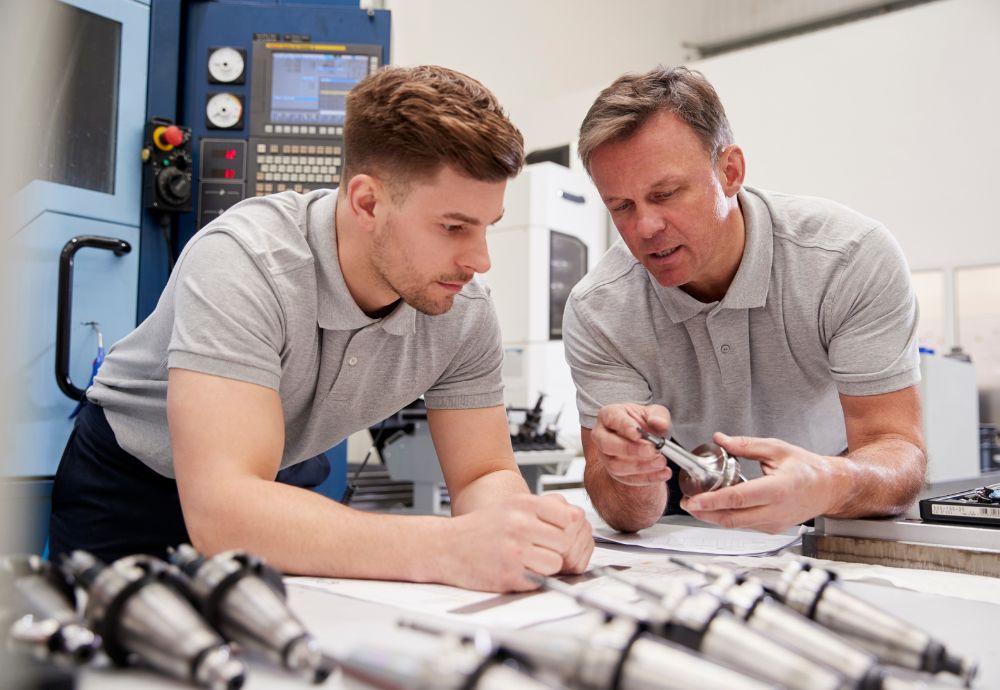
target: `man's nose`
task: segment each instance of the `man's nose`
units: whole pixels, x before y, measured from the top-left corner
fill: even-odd
[[[485,273],[490,269],[491,265],[485,233],[481,233],[470,240],[459,260],[459,262],[463,269],[476,273]]]
[[[636,226],[637,231],[640,237],[644,239],[648,239],[653,237],[664,229],[666,225],[665,221],[657,211],[653,208],[647,207],[639,210]]]

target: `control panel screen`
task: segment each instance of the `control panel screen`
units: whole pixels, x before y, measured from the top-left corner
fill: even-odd
[[[343,125],[345,117],[345,102],[348,91],[367,76],[369,71],[369,56],[363,55],[320,53],[289,53],[277,52],[273,53],[270,114],[270,121],[276,124],[309,125]]]

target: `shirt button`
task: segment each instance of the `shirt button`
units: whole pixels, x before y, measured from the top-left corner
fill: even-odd
[[[353,366],[352,367],[356,365],[358,361],[357,357],[351,356],[348,361],[349,366]]]
[[[720,351],[724,354],[728,354],[731,350],[731,346],[727,344],[725,344],[720,347]]]

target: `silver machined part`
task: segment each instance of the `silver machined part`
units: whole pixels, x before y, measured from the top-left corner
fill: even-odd
[[[215,690],[240,690],[245,680],[245,671],[242,663],[233,657],[231,650],[227,645],[220,645],[210,650],[202,659],[195,672],[195,682],[199,685]]]
[[[614,618],[597,628],[588,638],[586,652],[579,661],[579,675],[572,681],[582,687],[594,690],[614,687],[615,677],[623,658],[630,654],[630,648],[639,631],[635,621],[624,618]]]
[[[856,686],[869,683],[869,679],[879,674],[878,659],[872,654],[802,615],[798,612],[772,598],[762,584],[752,577],[740,583],[731,575],[723,575],[705,589],[721,598],[735,615],[746,622],[749,627],[811,660],[831,667],[843,674]]]
[[[591,642],[589,636],[557,635],[528,629],[513,631],[495,631],[491,633],[498,646],[524,660],[534,667],[545,670],[569,684],[578,684],[584,688],[592,688],[582,680],[584,662],[591,654]],[[613,674],[613,667],[602,670],[599,662],[596,658],[588,662],[589,669],[588,674],[596,678],[611,678]],[[611,687],[604,683],[600,688]]]
[[[431,654],[367,644],[359,646],[342,660],[340,667],[346,681],[361,681],[367,687],[401,690],[461,690],[468,687],[496,690],[507,688],[514,690],[540,690],[551,687],[518,670],[495,664],[491,654],[469,643],[460,643],[453,638],[446,638],[444,643]],[[469,686],[478,673],[480,678],[475,685]]]
[[[860,687],[867,679],[879,675],[878,660],[873,654],[851,643],[815,622],[772,600],[764,600],[757,604],[747,622],[750,628],[815,662],[831,667],[844,675],[850,682],[850,687]]]
[[[65,577],[48,562],[35,555],[0,557],[0,586],[11,595],[13,608],[8,615],[24,614],[10,625],[7,637],[8,646],[14,651],[29,654],[41,660],[52,661],[63,666],[79,665],[90,661],[100,649],[101,638],[85,626],[77,610],[75,592]]]
[[[41,560],[38,556],[33,555],[22,559],[20,566],[31,570],[19,576],[14,576],[13,587],[31,612],[43,617],[53,619],[63,624],[80,623],[80,618],[76,606],[75,597],[69,587],[51,567],[49,563]]]
[[[925,632],[849,593],[833,583],[834,575],[820,568],[814,568],[805,563],[796,562],[787,566],[776,591],[786,604],[876,656],[882,662],[914,670],[935,673],[945,672],[958,676],[969,686],[977,673],[977,666],[974,660],[952,654],[940,643]]]
[[[952,683],[938,682],[932,677],[902,678],[894,676],[886,676],[882,682],[881,690],[955,690],[956,686]]]
[[[517,669],[500,664],[493,664],[483,672],[474,686],[476,690],[553,690],[556,686],[542,681]]]
[[[729,611],[721,609],[722,603],[712,593],[703,591],[691,595],[680,604],[673,613],[671,638],[684,644],[690,636],[680,634],[677,627],[683,628],[700,636],[700,642],[696,648],[708,658],[734,667],[755,677],[762,678],[794,690],[842,690],[850,686],[843,676],[827,666],[815,662],[782,646],[750,628]]]
[[[30,613],[18,619],[11,627],[8,636],[8,646],[14,651],[30,654],[40,660],[49,660],[64,666],[72,666],[86,663],[93,659],[100,649],[100,638],[92,631],[77,623],[63,623],[51,618],[38,618]]]
[[[697,655],[673,643],[644,634],[634,642],[622,668],[620,690],[718,690],[722,688],[729,690],[760,690],[773,689],[779,686],[752,677],[731,668]]]
[[[133,658],[162,672],[216,690],[235,690],[243,684],[244,672],[242,664],[231,656],[230,649],[213,629],[209,627],[187,599],[164,581],[169,579],[169,565],[151,556],[129,556],[104,566],[88,553],[77,551],[67,561],[65,567],[88,591],[86,618],[95,628],[110,632],[105,637],[109,654],[118,663],[129,663]]]
[[[688,451],[669,439],[657,436],[637,427],[642,438],[652,443],[662,455],[676,463],[681,471],[678,479],[682,491],[687,497],[740,483],[746,481],[740,470],[739,462],[715,443],[707,443],[697,447],[694,451]]]
[[[288,670],[310,677],[315,682],[323,682],[333,670],[334,663],[322,653],[318,644],[287,605],[285,590],[278,572],[265,567],[262,561],[242,551],[230,551],[205,559],[191,545],[178,546],[171,554],[171,562],[183,570],[191,580],[191,587],[205,614],[226,638],[260,651]]]
[[[690,476],[686,482],[683,472],[679,480],[682,491],[689,496],[730,486],[747,481],[741,472],[738,460],[727,453],[722,447],[710,442],[696,447],[691,453],[700,459],[714,479],[714,483],[709,487],[692,480]]]

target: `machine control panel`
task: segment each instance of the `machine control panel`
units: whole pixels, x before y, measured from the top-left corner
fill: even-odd
[[[182,212],[191,210],[192,178],[191,128],[177,126],[170,119],[156,117],[146,123],[144,134],[145,143],[141,153],[143,162],[143,207],[160,212]]]
[[[246,142],[241,139],[201,139],[200,164],[201,196],[198,211],[199,227],[203,226],[217,217],[228,208],[245,198]]]
[[[344,161],[343,129],[347,91],[381,66],[382,45],[314,42],[309,35],[254,34],[248,64],[245,51],[235,46],[214,46],[208,50],[207,79],[212,86],[206,98],[205,128],[220,131],[219,138],[202,139],[200,154],[200,189],[197,228],[201,228],[241,199],[290,190],[302,193],[339,185]],[[250,90],[245,96],[226,87],[247,82]],[[247,131],[246,139],[224,139],[225,132]]]
[[[353,86],[379,68],[381,51],[380,46],[275,40],[271,37],[258,37],[253,42],[250,118],[250,149],[252,154],[248,171],[248,195],[258,196],[289,190],[303,192],[339,185],[343,162],[343,129],[347,93]]]

